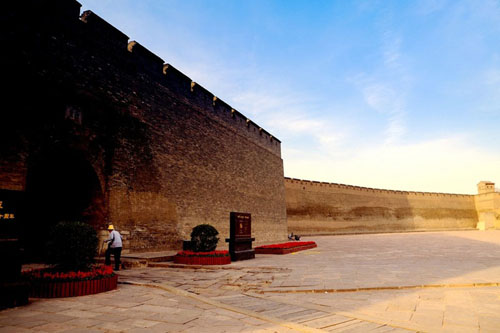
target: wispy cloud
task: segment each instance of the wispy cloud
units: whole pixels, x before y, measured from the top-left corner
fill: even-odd
[[[310,145],[310,149],[323,152],[325,154],[335,153],[344,138],[349,136],[349,126],[345,122],[335,121],[335,116],[327,110],[317,110],[316,102],[309,97],[300,94],[293,90],[283,89],[276,89],[272,90],[264,85],[259,90],[249,91],[245,91],[232,97],[232,101],[248,114],[254,117],[256,121],[266,124],[268,130],[272,131],[282,139],[297,141],[301,141]]]
[[[414,144],[382,145],[373,145],[351,153],[339,160],[334,160],[305,152],[301,156],[294,152],[284,151],[285,159],[285,171],[287,175],[292,177],[390,189],[458,193],[468,193],[472,194],[476,192],[475,185],[481,180],[497,179],[500,168],[500,156],[470,144],[467,137],[454,136],[438,138]],[[478,159],[486,164],[477,164]]]
[[[416,12],[420,15],[429,15],[439,11],[445,8],[449,0],[421,0],[416,3],[417,9],[416,7]]]
[[[241,108],[253,115],[257,115],[265,113],[272,113],[279,110],[292,108],[292,111],[301,107],[299,105],[307,104],[307,102],[296,95],[292,95],[285,92],[274,89],[269,85],[261,85],[260,89],[250,90],[245,89],[239,92],[233,93],[233,97],[231,99]]]
[[[385,65],[389,68],[397,69],[401,68],[401,64],[400,60],[401,56],[401,38],[394,36],[388,31],[385,31],[383,38],[383,60]]]
[[[478,103],[476,112],[480,112],[486,115],[490,115],[495,116],[497,120],[500,116],[500,68],[490,68],[483,73],[482,80],[478,80],[478,84],[477,85],[479,90],[481,102]]]
[[[484,83],[487,85],[492,86],[500,90],[500,68],[491,68],[484,72]]]
[[[385,139],[385,144],[391,144],[396,142],[402,138],[406,132],[406,97],[411,81],[411,77],[403,59],[404,55],[402,51],[402,38],[396,33],[390,30],[386,29],[382,32],[379,49],[380,59],[374,59],[374,63],[379,64],[370,72],[363,72],[354,77],[349,79],[360,91],[367,106],[374,110],[386,118]]]
[[[261,2],[242,1],[228,7],[223,1],[215,3],[172,1],[167,6],[155,1],[80,0],[103,17],[239,111],[282,140],[282,155],[287,176],[393,189],[474,193],[474,185],[481,179],[497,180],[500,167],[498,148],[498,129],[494,124],[500,113],[500,56],[498,50],[500,31],[500,2],[496,0],[423,0],[413,4],[403,2],[365,1],[338,6],[332,17],[326,17],[312,25],[306,20],[298,20],[279,2],[274,3],[271,10],[262,7]],[[325,12],[321,5],[304,2],[303,6],[311,13]],[[294,22],[283,30],[278,26],[271,29],[262,21],[274,22]],[[249,3],[255,12],[256,20],[248,20],[247,9]],[[306,44],[303,39],[297,39],[293,29],[309,37]],[[445,124],[427,121],[456,118]],[[409,134],[423,131],[425,139]],[[462,122],[474,120],[475,129]],[[329,34],[318,34],[317,29],[322,29]]]
[[[360,90],[365,102],[369,107],[385,117],[386,121],[385,136],[385,143],[389,144],[395,142],[403,136],[406,132],[405,115],[405,93],[397,88],[390,82],[378,81],[374,78],[369,78],[362,76],[355,79],[351,80]]]

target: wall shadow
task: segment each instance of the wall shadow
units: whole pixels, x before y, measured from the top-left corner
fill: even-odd
[[[92,166],[80,152],[68,149],[54,149],[45,152],[32,159],[28,167],[25,198],[23,213],[20,217],[21,227],[20,239],[25,251],[27,261],[42,261],[45,253],[45,245],[50,233],[50,228],[60,221],[81,221],[97,227],[104,217],[104,196],[98,178]]]

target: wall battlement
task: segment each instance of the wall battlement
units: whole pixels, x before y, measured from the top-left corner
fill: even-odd
[[[160,73],[163,73],[163,69],[164,61],[159,57],[147,49],[136,41],[130,41],[127,45],[127,50],[137,59],[137,63],[141,65],[142,70],[150,72],[151,74],[160,75]]]
[[[467,229],[475,229],[478,219],[478,213],[474,195],[389,190],[289,178],[285,178],[285,187],[287,206],[287,218],[290,231],[300,234],[322,234],[417,231]]]
[[[106,48],[110,48],[114,51],[120,51],[125,52],[128,45],[129,37],[103,19],[91,11],[85,11],[79,18],[81,22],[85,23],[84,27],[85,31],[94,43],[99,43],[106,46]]]
[[[202,112],[215,120],[225,124],[229,128],[269,151],[281,155],[281,141],[231,106],[221,100],[202,86],[149,50],[137,41],[130,41],[128,36],[90,10],[84,11],[79,17],[80,4],[73,0],[33,1],[25,0],[25,10],[32,13],[26,16],[27,21],[43,8],[44,25],[50,33],[56,35],[61,32],[65,38],[76,38],[85,40],[84,44],[89,43],[93,46],[98,45],[102,52],[98,55],[108,57],[109,64],[119,71],[135,71],[136,75],[145,76],[152,82],[158,83],[175,94],[179,94],[185,97],[188,103],[196,107],[197,111]],[[64,28],[68,25],[75,26],[77,31],[69,33]]]
[[[259,242],[285,240],[287,232],[283,169],[279,141],[255,123],[144,46],[140,41],[135,41],[91,11],[81,13],[81,5],[75,0],[22,0],[7,2],[1,15],[2,43],[9,49],[1,54],[5,63],[4,80],[9,83],[1,94],[6,112],[0,113],[0,121],[5,129],[0,132],[0,191],[18,191],[20,196],[28,198],[19,221],[25,230],[30,230],[30,236],[42,240],[44,232],[57,221],[78,219],[89,223],[99,230],[105,230],[110,223],[131,236],[126,248],[135,251],[178,249],[194,227],[202,223],[211,223],[224,238],[229,236],[228,212],[236,211],[252,213],[252,234]],[[30,215],[50,205],[48,201],[57,203],[53,213],[34,218]]]
[[[285,184],[294,184],[308,186],[315,186],[316,188],[323,187],[326,189],[330,188],[339,189],[345,189],[363,192],[380,193],[386,194],[401,195],[426,196],[441,197],[465,197],[469,198],[474,197],[474,195],[460,194],[443,193],[435,192],[427,192],[405,191],[383,189],[363,187],[351,185],[324,182],[305,180],[293,178],[285,177]]]
[[[153,80],[167,88],[174,93],[182,95],[203,112],[210,111],[210,116],[216,118],[246,137],[273,152],[280,154],[281,141],[216,96],[199,84],[168,63],[136,41],[129,41],[129,37],[90,10],[81,13],[80,21],[85,24],[84,31],[88,32],[88,37],[92,38],[94,43],[112,46],[113,51],[117,51],[121,57],[114,57],[113,61],[122,63],[121,65],[114,63],[115,67],[132,66],[141,74],[149,75]],[[76,17],[68,17],[70,21]]]

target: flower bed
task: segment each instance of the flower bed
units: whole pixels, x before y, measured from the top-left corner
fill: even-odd
[[[53,272],[49,270],[43,269],[34,270],[23,272],[23,275],[30,280],[31,285],[30,292],[30,297],[43,298],[68,297],[80,296],[98,293],[116,289],[118,277],[113,271],[110,266],[101,266],[87,272]]]
[[[225,265],[231,263],[231,259],[230,255],[228,251],[218,251],[202,252],[184,251],[180,251],[174,258],[174,262],[179,264],[196,265]]]
[[[291,242],[261,246],[255,248],[255,254],[286,254],[296,252],[313,248],[317,247],[316,243],[312,241],[305,242]]]

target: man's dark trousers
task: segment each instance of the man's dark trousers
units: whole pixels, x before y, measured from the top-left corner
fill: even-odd
[[[110,260],[111,254],[113,254],[115,263],[115,270],[119,270],[121,261],[120,262],[122,247],[117,247],[115,248],[109,248],[106,250],[105,259],[105,264],[107,265],[111,265],[111,258]]]

